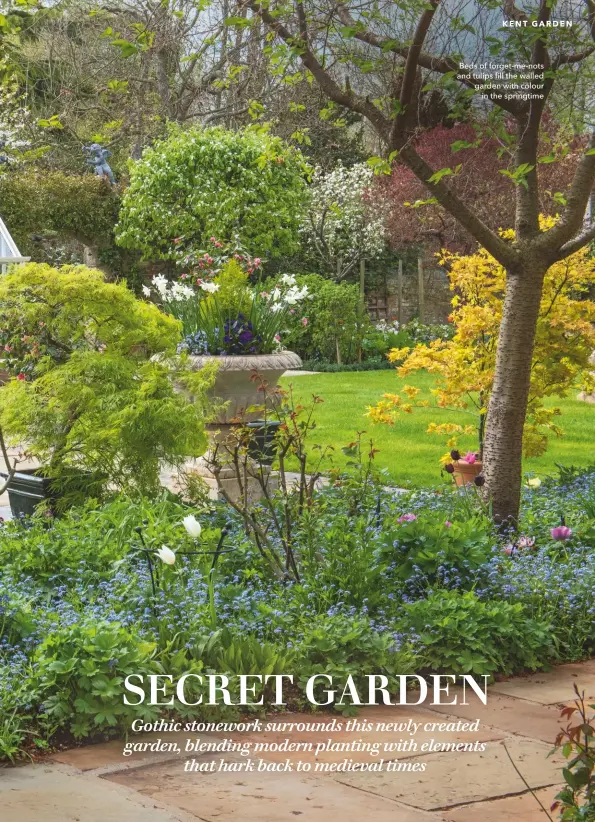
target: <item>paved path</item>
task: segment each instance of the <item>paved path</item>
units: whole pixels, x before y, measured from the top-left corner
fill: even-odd
[[[182,753],[142,753],[123,758],[121,741],[64,751],[45,763],[0,771],[0,818],[5,822],[214,822],[282,822],[299,817],[305,822],[467,822],[545,822],[547,817],[511,763],[509,755],[529,785],[548,809],[560,785],[561,757],[547,757],[560,725],[559,707],[572,701],[575,683],[595,700],[595,659],[585,663],[560,666],[551,672],[494,684],[490,689],[487,708],[477,703],[430,708],[380,707],[363,709],[356,719],[360,722],[420,722],[423,726],[414,739],[420,744],[477,740],[486,746],[482,752],[394,753],[383,755],[403,769],[389,773],[359,772],[218,772],[221,759],[238,767],[247,760],[238,753],[214,754],[185,754],[186,739],[220,742],[224,737],[205,734],[154,734],[134,739],[178,741]],[[345,760],[345,754],[329,750],[318,755],[277,751],[259,754],[266,767],[284,767],[287,760],[293,767],[298,759],[330,768]],[[291,741],[361,740],[386,742],[402,737],[394,732],[346,734],[345,730],[337,733],[291,733]],[[481,718],[481,726],[474,735],[451,728],[423,727],[430,723],[456,722]],[[294,723],[329,720],[327,714],[275,716]],[[184,772],[184,763],[190,756],[213,772]],[[288,733],[259,734],[259,741],[283,741]],[[367,752],[346,754],[356,762],[370,762]],[[410,769],[416,762],[426,762],[424,773]],[[235,740],[250,740],[249,735],[234,735]]]

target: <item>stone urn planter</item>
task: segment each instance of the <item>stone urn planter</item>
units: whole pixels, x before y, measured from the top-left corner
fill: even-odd
[[[220,364],[214,385],[210,392],[211,398],[227,404],[215,417],[210,427],[214,428],[252,421],[263,415],[261,411],[247,412],[248,407],[263,406],[263,392],[258,390],[259,382],[251,378],[256,372],[266,380],[271,389],[275,388],[279,379],[286,370],[300,368],[302,363],[298,355],[288,350],[280,353],[257,355],[189,355],[192,370],[199,370],[209,363],[214,361]]]
[[[259,420],[263,415],[262,407],[264,403],[263,392],[259,390],[260,380],[253,379],[255,374],[261,375],[272,391],[276,387],[279,379],[286,370],[301,368],[302,362],[298,354],[288,351],[278,353],[257,355],[190,355],[189,359],[192,370],[198,371],[206,365],[215,361],[219,366],[214,385],[209,393],[215,404],[222,405],[206,428],[211,444],[211,451],[217,444],[224,443],[234,427]],[[209,455],[194,462],[193,470],[207,481],[209,485],[215,484],[220,490],[223,486],[232,497],[237,496],[238,490],[237,476],[231,466],[219,472],[216,479],[209,466]],[[253,481],[251,491],[255,495],[259,495],[257,484]],[[247,410],[256,407],[254,411]]]

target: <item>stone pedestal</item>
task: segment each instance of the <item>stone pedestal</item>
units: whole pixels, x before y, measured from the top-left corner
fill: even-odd
[[[215,475],[211,470],[206,460],[198,463],[194,470],[213,490],[213,498],[230,498],[236,502],[242,501],[244,493],[249,504],[257,503],[263,496],[263,489],[261,481],[255,477],[250,475],[242,477],[241,482],[238,478],[235,468],[231,466],[225,467]],[[279,488],[278,476],[269,469],[265,469],[263,473],[262,480],[268,492],[272,494]]]

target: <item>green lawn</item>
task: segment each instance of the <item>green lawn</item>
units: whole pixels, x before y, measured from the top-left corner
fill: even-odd
[[[474,419],[469,414],[430,409],[415,409],[411,415],[400,415],[394,426],[374,425],[365,415],[366,407],[375,403],[384,392],[397,392],[405,383],[415,385],[422,389],[420,396],[427,399],[433,380],[430,375],[422,373],[404,380],[398,377],[395,370],[312,375],[282,379],[281,384],[286,388],[291,384],[298,400],[307,404],[314,393],[325,400],[315,411],[317,427],[312,436],[312,442],[323,445],[332,444],[336,449],[335,459],[341,464],[345,459],[339,449],[352,441],[357,430],[365,430],[368,437],[372,437],[379,452],[376,458],[378,466],[387,469],[400,487],[420,487],[442,483],[439,460],[446,450],[444,437],[425,433],[431,421],[473,423]],[[559,422],[564,431],[564,437],[551,439],[549,449],[544,456],[526,459],[524,469],[540,476],[555,472],[555,463],[570,465],[586,465],[595,460],[594,442],[595,436],[595,406],[575,400],[576,391],[570,398],[550,402],[563,410]],[[461,450],[473,449],[477,447],[472,436],[459,439]]]

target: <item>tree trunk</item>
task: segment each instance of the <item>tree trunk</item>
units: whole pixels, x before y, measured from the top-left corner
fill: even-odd
[[[547,264],[527,255],[517,270],[507,272],[507,284],[498,343],[495,375],[489,403],[484,448],[484,460],[487,490],[492,502],[494,519],[500,526],[515,525],[519,514],[522,472],[522,439],[530,387],[531,367],[535,334]]]

